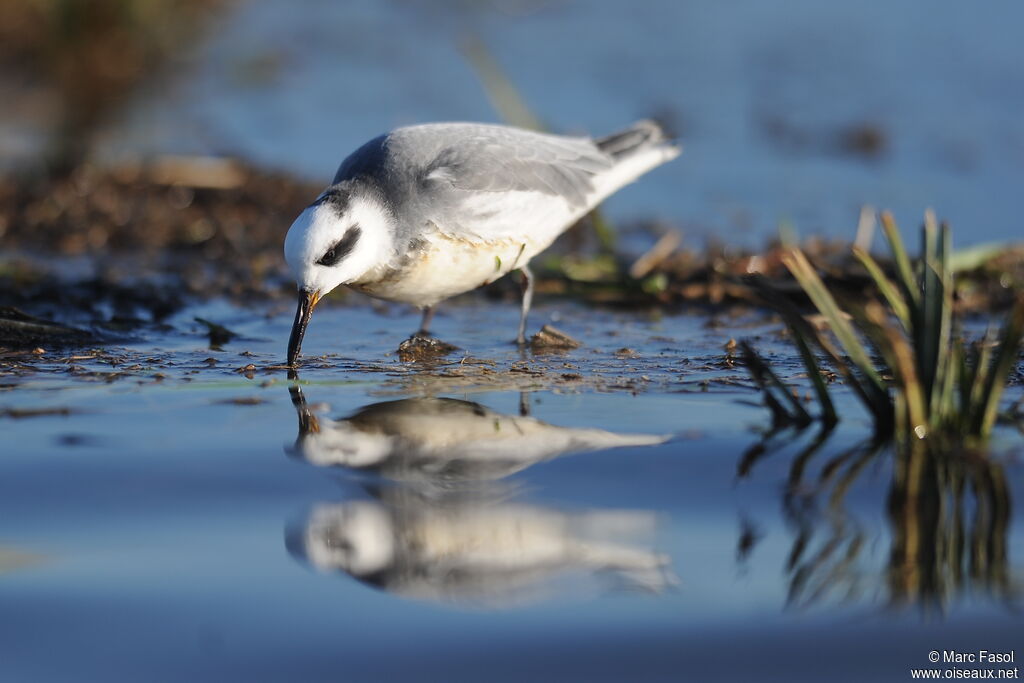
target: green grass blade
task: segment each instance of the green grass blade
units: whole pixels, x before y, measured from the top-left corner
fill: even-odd
[[[988,375],[983,396],[985,401],[979,435],[985,437],[990,433],[996,419],[1000,400],[1006,384],[1008,376],[1017,363],[1024,334],[1024,295],[1020,295],[1017,300],[1006,325],[1004,326],[993,367]]]
[[[962,404],[958,404],[956,388],[963,380],[962,372],[964,367],[964,351],[962,341],[958,340],[949,346],[949,356],[939,393],[939,403],[937,411],[933,406],[932,422],[933,428],[940,426],[954,428],[958,431],[963,431],[956,427]]]
[[[926,394],[917,374],[914,353],[904,336],[888,319],[882,306],[875,302],[869,302],[862,311],[868,325],[862,328],[866,330],[873,328],[872,338],[877,340],[876,346],[895,375],[898,391],[905,396],[907,413],[910,422],[909,427],[919,439],[926,435],[928,419]]]
[[[909,418],[907,412],[907,402],[905,396],[902,392],[896,392],[893,400],[894,432],[897,436],[908,434],[908,430]]]
[[[865,382],[854,373],[847,361],[832,344],[812,326],[791,301],[773,287],[763,275],[750,276],[747,280],[756,286],[759,293],[772,308],[781,315],[790,330],[797,330],[800,337],[814,341],[829,358],[836,370],[856,393],[866,408],[871,409],[871,401],[866,388]]]
[[[899,290],[885,274],[877,262],[867,251],[855,246],[852,251],[854,255],[866,269],[899,321],[908,332],[911,328],[910,310],[905,299]]]
[[[471,35],[462,41],[461,47],[463,55],[475,71],[493,108],[506,123],[522,128],[544,132],[551,131],[529,106],[519,90],[508,77],[496,60],[485,42],[475,35]],[[617,232],[615,227],[598,207],[590,213],[590,222],[599,245],[603,253],[611,254],[616,253]]]
[[[797,345],[800,355],[813,387],[820,407],[822,420],[826,427],[834,426],[838,421],[838,417],[828,391],[826,383],[810,345],[799,329],[789,328]]]
[[[803,253],[798,248],[783,252],[781,259],[827,321],[846,353],[858,369],[867,378],[872,401],[888,402],[887,390],[881,378],[875,369],[867,352],[859,340],[853,328]]]
[[[1022,246],[1019,242],[1008,242],[1004,243],[988,242],[956,250],[951,254],[950,265],[952,272],[961,273],[977,270],[992,261],[1008,253],[1021,250]]]
[[[938,341],[940,328],[942,298],[940,288],[941,281],[938,271],[938,255],[939,251],[937,229],[933,213],[929,210],[925,215],[925,220],[922,230],[922,252],[920,260],[922,284],[921,299],[918,316],[912,335],[917,361],[919,379],[922,382],[925,396],[930,397],[934,385],[939,353]]]
[[[806,425],[811,423],[813,419],[789,387],[782,382],[767,362],[762,359],[746,340],[740,342],[740,346],[752,377],[768,398],[773,395],[768,386],[773,386],[781,397],[781,401],[775,400],[776,403],[786,402],[792,410],[788,412],[771,406],[774,413],[788,415],[792,421],[800,425]]]
[[[461,43],[462,51],[469,64],[474,68],[492,106],[505,121],[511,125],[538,131],[547,131],[546,125],[535,115],[517,89],[498,64],[488,46],[476,36],[470,36]]]
[[[936,343],[937,351],[934,376],[932,382],[929,399],[930,403],[929,407],[932,424],[937,425],[946,413],[943,412],[944,398],[946,394],[947,375],[949,374],[952,360],[951,345],[954,283],[950,262],[952,249],[949,225],[943,224],[940,227],[937,260],[937,269],[939,280],[938,303],[939,319]]]
[[[920,296],[917,280],[914,275],[910,260],[905,249],[900,233],[891,212],[882,212],[881,217],[882,228],[892,252],[900,283],[904,290],[904,294],[911,306],[915,305],[919,302]]]
[[[960,351],[958,358],[960,365],[959,373],[960,377],[957,387],[959,404],[962,413],[967,417],[971,405],[972,391],[975,382],[980,351],[978,344],[967,345],[962,339],[959,345]],[[963,425],[966,430],[971,421],[968,416]]]
[[[870,401],[860,381],[850,370],[847,364],[832,347],[803,316],[793,303],[774,288],[763,275],[757,275],[747,278],[747,282],[753,286],[766,303],[782,317],[796,343],[806,370],[811,380],[822,411],[822,419],[826,426],[832,426],[839,421],[824,378],[812,348],[811,341],[824,351],[835,367],[866,406],[870,408]]]
[[[616,229],[601,210],[600,208],[595,208],[590,214],[590,220],[599,246],[602,252],[608,254],[617,254],[617,233]]]
[[[969,426],[967,430],[968,434],[979,433],[983,422],[985,399],[985,389],[988,383],[988,377],[992,367],[992,350],[994,346],[994,340],[991,328],[978,344],[975,355],[976,363],[973,369],[973,380],[969,388],[969,395],[966,412],[970,415]]]

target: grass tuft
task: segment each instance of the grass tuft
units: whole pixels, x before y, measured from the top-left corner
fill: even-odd
[[[761,277],[749,280],[764,301],[783,317],[814,386],[820,410],[819,418],[829,427],[838,420],[813,349],[821,351],[873,416],[876,433],[912,444],[945,445],[972,445],[985,441],[992,432],[1008,377],[1018,361],[1024,336],[1024,294],[1019,291],[1001,332],[972,343],[965,341],[954,307],[955,288],[950,229],[927,211],[922,230],[920,256],[910,259],[892,215],[883,212],[880,222],[893,259],[892,276],[861,246],[853,246],[853,256],[862,264],[877,289],[878,296],[841,305],[826,286],[813,265],[798,247],[786,248],[781,260],[825,321],[836,342],[810,325],[790,302]],[[781,409],[797,424],[807,419],[779,398],[786,393],[783,385],[751,347],[744,347],[750,373],[763,391],[778,423]]]

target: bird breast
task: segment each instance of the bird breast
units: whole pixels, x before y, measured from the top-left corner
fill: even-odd
[[[383,272],[373,272],[349,286],[377,298],[410,304],[421,307],[434,305],[443,300],[492,282],[514,269],[525,265],[539,249],[531,240],[512,238],[482,242],[452,237],[439,232],[423,240],[419,249],[405,257],[400,265]]]

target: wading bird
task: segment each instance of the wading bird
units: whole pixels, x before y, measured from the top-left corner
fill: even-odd
[[[341,284],[381,299],[411,304],[424,310],[418,336],[427,336],[434,306],[445,299],[489,283],[515,269],[521,272],[522,302],[517,341],[523,343],[533,289],[529,261],[602,200],[651,169],[678,156],[680,148],[667,140],[658,125],[644,120],[625,130],[600,139],[551,135],[504,126],[469,123],[436,123],[400,128],[367,142],[342,162],[331,185],[299,215],[288,231],[284,247],[285,257],[299,288],[299,302],[288,345],[288,364],[294,366],[314,307],[323,296]]]

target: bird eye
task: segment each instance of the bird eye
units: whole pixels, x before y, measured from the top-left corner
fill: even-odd
[[[352,226],[346,233],[344,237],[328,249],[324,254],[317,262],[320,266],[334,266],[349,254],[353,249],[361,234],[361,229],[357,226]]]

